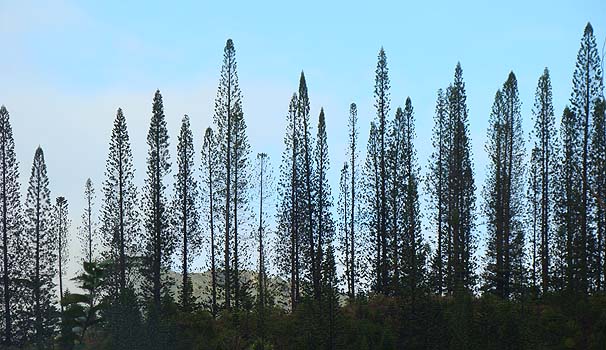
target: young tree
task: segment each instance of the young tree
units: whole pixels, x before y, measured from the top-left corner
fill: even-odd
[[[332,199],[331,190],[328,181],[327,174],[330,168],[324,110],[322,108],[320,112],[318,126],[315,151],[315,163],[314,186],[316,192],[314,196],[315,201],[314,208],[315,206],[316,224],[317,226],[315,243],[316,259],[319,263],[315,270],[320,271],[322,268],[321,262],[324,261],[324,256],[327,245],[332,245],[334,233],[334,223],[332,215]],[[321,285],[317,291],[316,300],[321,300]]]
[[[195,178],[193,135],[190,126],[189,118],[186,114],[182,120],[180,133],[178,137],[177,152],[177,163],[178,171],[175,177],[174,190],[173,209],[175,214],[174,231],[179,232],[181,272],[182,274],[181,289],[179,297],[180,306],[186,311],[190,311],[194,307],[195,301],[193,294],[193,287],[190,275],[190,266],[201,245],[201,236],[199,218],[199,213],[197,207],[199,198],[198,184]]]
[[[0,273],[2,277],[2,284],[0,291],[2,298],[2,318],[0,322],[2,329],[0,345],[8,347],[14,344],[19,344],[26,335],[17,328],[17,319],[23,316],[19,306],[23,304],[20,300],[21,298],[16,281],[23,277],[23,254],[19,254],[23,242],[21,238],[23,228],[22,223],[20,196],[20,186],[18,181],[19,173],[14,147],[14,142],[9,113],[3,104],[0,108],[0,202],[1,206],[0,210],[2,230],[1,246],[2,254],[2,263],[0,267]]]
[[[518,95],[517,80],[512,71],[501,90],[497,91],[490,118],[486,149],[489,156],[489,171],[484,190],[485,203],[484,208],[489,236],[486,260],[487,264],[485,275],[485,289],[505,299],[515,296],[521,297],[524,274],[519,268],[524,260],[523,209],[524,144],[521,123],[520,103]]]
[[[147,161],[147,177],[145,181],[143,208],[145,233],[144,264],[143,275],[147,277],[145,281],[145,290],[151,298],[156,311],[160,308],[162,295],[168,292],[168,282],[164,277],[166,272],[170,269],[171,257],[174,247],[174,236],[169,226],[168,215],[168,205],[165,190],[166,186],[163,179],[170,171],[168,134],[166,126],[162,97],[158,89],[153,99],[152,114],[147,140],[149,147]]]
[[[573,77],[573,88],[570,101],[571,105],[571,110],[577,120],[580,136],[581,186],[579,214],[580,233],[578,250],[579,266],[579,291],[586,294],[590,285],[588,269],[590,263],[589,259],[592,253],[591,242],[593,238],[591,215],[593,210],[590,195],[591,168],[590,158],[591,150],[590,146],[593,120],[592,116],[595,106],[602,94],[603,89],[601,63],[592,27],[589,22],[585,28],[577,58],[576,66]]]
[[[56,285],[54,279],[57,273],[56,265],[57,251],[56,238],[52,236],[50,193],[48,186],[49,182],[42,148],[38,147],[34,157],[25,206],[25,232],[29,262],[28,271],[29,280],[33,327],[32,332],[32,341],[39,348],[47,348],[51,346],[57,319],[57,313],[54,302]]]
[[[90,178],[88,178],[85,183],[84,197],[85,199],[85,207],[82,216],[82,225],[78,228],[80,241],[81,243],[83,258],[82,260],[92,264],[95,258],[95,254],[97,235],[96,226],[93,217],[93,209],[95,196],[95,192],[93,184]]]
[[[433,290],[437,295],[442,295],[446,288],[445,281],[445,262],[447,262],[448,240],[446,227],[447,223],[446,218],[448,198],[446,194],[448,174],[447,156],[449,152],[450,136],[450,126],[448,116],[448,102],[442,90],[440,88],[437,93],[437,97],[432,140],[432,145],[434,149],[431,155],[428,173],[426,183],[427,190],[429,194],[429,202],[431,214],[431,221],[435,231],[435,246],[434,253],[431,259],[430,285]]]
[[[63,289],[63,277],[65,274],[65,269],[69,260],[68,244],[68,240],[67,236],[70,224],[70,220],[68,216],[68,203],[64,196],[56,197],[56,203],[53,209],[52,218],[53,223],[54,238],[57,245],[57,253],[59,284],[59,288],[60,304],[63,299],[64,294]],[[65,311],[61,303],[61,312]]]
[[[447,269],[447,277],[448,289],[450,293],[461,290],[469,290],[475,285],[475,262],[474,255],[476,247],[476,238],[474,234],[475,222],[475,190],[474,175],[471,160],[471,148],[469,136],[468,113],[466,102],[465,84],[462,77],[462,69],[459,62],[455,70],[454,84],[447,91],[449,118],[451,130],[451,141],[449,154],[447,156],[448,175],[447,184],[448,207],[447,214],[447,227],[449,246]]]
[[[122,109],[118,108],[110,141],[108,158],[106,163],[105,180],[103,185],[104,199],[101,215],[101,232],[105,250],[106,258],[114,263],[110,270],[108,280],[108,286],[113,297],[117,298],[131,282],[131,275],[133,264],[131,258],[135,256],[138,250],[137,241],[137,236],[139,232],[139,214],[137,210],[137,190],[134,184],[134,172],[132,154],[126,122]]]
[[[554,114],[552,100],[552,91],[549,71],[546,67],[543,74],[539,79],[535,95],[535,100],[533,109],[534,121],[534,128],[533,132],[536,154],[534,150],[531,159],[531,167],[535,172],[536,179],[530,178],[532,186],[537,186],[538,196],[536,200],[540,203],[537,214],[538,220],[537,224],[540,230],[540,240],[538,244],[540,255],[541,292],[546,293],[550,287],[549,277],[550,259],[550,246],[553,227],[553,185],[557,158],[555,154],[556,134]]]
[[[216,140],[214,136],[212,128],[208,127],[205,132],[203,140],[201,169],[202,173],[202,188],[204,192],[203,199],[205,216],[208,222],[210,238],[210,262],[211,284],[211,298],[210,302],[212,316],[216,317],[218,309],[217,304],[217,270],[216,253],[217,239],[215,231],[216,225],[216,220],[218,216],[218,208],[216,203],[217,193],[217,174],[218,168],[217,147]]]

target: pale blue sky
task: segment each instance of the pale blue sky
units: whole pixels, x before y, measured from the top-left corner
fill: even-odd
[[[321,105],[325,107],[332,168],[330,173],[334,199],[337,195],[338,173],[344,159],[348,105],[353,101],[359,105],[360,149],[365,150],[369,122],[374,118],[373,101],[374,70],[379,47],[385,46],[391,78],[392,113],[410,95],[415,109],[419,160],[424,174],[430,150],[430,140],[436,91],[450,84],[457,61],[462,63],[467,90],[477,188],[482,188],[486,163],[484,147],[488,116],[495,92],[513,69],[518,78],[526,134],[530,131],[535,85],[545,66],[551,69],[555,110],[558,118],[569,97],[574,66],[584,26],[591,21],[601,50],[606,32],[606,2],[602,0],[584,1],[412,1],[379,2],[333,1],[239,1],[144,2],[128,1],[0,1],[0,6],[0,104],[5,104],[11,114],[24,192],[35,147],[40,144],[45,150],[53,198],[61,194],[69,198],[73,229],[80,223],[84,179],[91,177],[97,188],[97,203],[100,199],[108,141],[116,109],[122,107],[127,117],[135,159],[137,184],[141,187],[144,178],[145,142],[154,90],[159,88],[163,93],[173,156],[181,115],[190,114],[199,151],[204,127],[209,126],[225,40],[234,39],[246,118],[253,152],[268,152],[277,171],[283,146],[284,118],[292,92],[297,88],[299,73],[305,69],[315,121]],[[76,242],[72,243],[72,253],[79,253]]]

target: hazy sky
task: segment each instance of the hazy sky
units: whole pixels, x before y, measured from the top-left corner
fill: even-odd
[[[132,141],[137,185],[141,188],[145,173],[146,139],[154,90],[162,90],[174,164],[176,138],[183,114],[190,114],[198,153],[204,130],[210,124],[226,38],[234,39],[248,133],[253,153],[268,152],[278,173],[289,98],[297,87],[301,69],[306,73],[314,125],[321,106],[325,109],[331,165],[330,175],[333,197],[337,197],[338,174],[344,160],[346,144],[346,124],[350,102],[358,103],[361,149],[365,150],[369,122],[374,118],[373,101],[374,72],[379,48],[385,46],[391,81],[392,112],[410,96],[415,110],[418,156],[424,174],[431,149],[430,141],[436,91],[452,82],[456,61],[461,61],[467,92],[477,189],[482,189],[486,164],[484,148],[489,113],[494,95],[512,69],[517,74],[526,135],[530,132],[532,107],[537,80],[547,65],[551,72],[555,110],[557,119],[568,101],[576,56],[586,22],[591,21],[601,51],[606,31],[606,1],[395,1],[391,2],[321,1],[218,1],[164,2],[146,1],[54,1],[0,0],[0,102],[10,111],[21,175],[21,190],[25,192],[35,148],[40,144],[45,151],[52,197],[63,195],[68,199],[74,234],[84,205],[83,186],[89,176],[96,186],[98,210],[111,130],[117,107],[123,107]],[[70,246],[72,256],[81,252],[76,240]]]

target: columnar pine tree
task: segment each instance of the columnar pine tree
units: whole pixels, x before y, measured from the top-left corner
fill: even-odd
[[[549,279],[550,259],[550,247],[553,228],[553,198],[554,194],[553,185],[557,158],[555,154],[556,134],[554,114],[552,100],[552,91],[549,71],[546,67],[543,74],[539,79],[535,95],[535,100],[533,109],[534,121],[534,128],[533,132],[536,154],[534,150],[531,159],[531,168],[535,170],[534,178],[530,179],[532,186],[537,185],[538,196],[536,200],[540,203],[536,214],[538,219],[537,224],[540,230],[540,241],[533,244],[538,245],[540,253],[540,265],[541,289],[542,293],[549,291],[550,285]]]
[[[318,248],[316,245],[317,225],[314,220],[317,216],[314,205],[315,201],[314,195],[316,188],[314,188],[314,163],[313,145],[314,141],[311,134],[310,109],[310,104],[305,76],[301,71],[298,94],[297,115],[298,130],[297,134],[300,139],[300,170],[296,173],[300,177],[301,187],[298,191],[301,191],[298,201],[299,211],[303,217],[299,227],[301,234],[302,249],[301,252],[304,257],[304,266],[308,266],[308,271],[305,271],[307,279],[311,286],[309,294],[318,299],[320,291],[320,282],[321,275],[319,269],[320,264]]]
[[[299,174],[301,161],[300,140],[297,107],[298,109],[298,96],[295,92],[291,99],[287,116],[287,124],[284,139],[285,148],[282,155],[282,162],[280,168],[280,176],[278,189],[279,201],[277,206],[278,232],[278,246],[280,250],[289,254],[282,254],[278,262],[280,269],[289,276],[291,310],[295,309],[300,299],[300,271],[301,263],[299,254],[301,243],[301,233],[300,229],[302,216],[300,210],[300,178]]]
[[[208,127],[205,132],[203,140],[201,169],[202,175],[203,205],[203,211],[208,224],[210,251],[210,264],[211,284],[210,307],[213,317],[216,317],[218,309],[217,304],[218,283],[217,278],[217,251],[216,253],[217,244],[216,229],[219,212],[218,207],[216,202],[217,198],[218,178],[218,151],[215,137],[212,128]]]
[[[31,304],[31,319],[34,327],[31,331],[33,343],[40,349],[50,348],[55,330],[58,316],[55,306],[55,289],[56,285],[54,281],[57,273],[57,249],[56,238],[52,234],[52,211],[48,186],[49,182],[42,148],[38,147],[34,157],[25,206],[25,232],[29,264],[28,270]]]
[[[351,198],[349,202],[350,209],[348,213],[350,225],[348,247],[350,259],[348,268],[346,269],[349,275],[350,286],[348,284],[348,291],[351,298],[355,297],[356,293],[356,284],[359,279],[359,275],[357,271],[360,266],[356,237],[356,231],[358,219],[358,201],[356,187],[358,184],[358,166],[357,162],[359,156],[357,146],[358,140],[357,111],[357,107],[355,103],[351,103],[350,108],[350,112],[348,122],[348,151],[350,167],[350,194]]]
[[[178,137],[177,152],[177,166],[178,170],[175,176],[173,207],[175,217],[173,230],[179,233],[179,248],[182,278],[179,299],[180,306],[186,311],[190,311],[195,305],[195,299],[193,295],[193,286],[190,275],[190,267],[195,256],[199,251],[201,244],[201,237],[198,206],[199,197],[198,184],[195,178],[193,135],[190,126],[189,118],[186,114],[182,120],[180,133]]]
[[[471,160],[471,148],[469,136],[468,113],[466,102],[465,84],[462,77],[462,68],[458,62],[455,71],[455,76],[453,85],[449,87],[447,94],[449,117],[452,133],[449,153],[447,157],[448,174],[447,185],[448,206],[447,213],[447,227],[449,246],[447,269],[448,290],[452,292],[463,289],[471,289],[475,283],[475,265],[474,255],[476,247],[476,239],[474,235],[475,221],[475,190],[474,175]]]
[[[235,216],[237,203],[233,204],[234,196],[234,179],[238,177],[234,172],[232,156],[234,158],[236,123],[242,117],[242,104],[237,72],[237,66],[233,41],[228,39],[224,49],[223,62],[214,110],[214,122],[216,126],[216,134],[218,145],[218,156],[220,160],[217,175],[220,182],[217,191],[221,203],[217,203],[223,212],[221,225],[224,231],[224,283],[225,305],[226,309],[231,309],[233,275],[232,268],[233,259],[232,254],[233,248],[231,244],[236,240],[231,236],[235,231],[232,225],[237,218]]]
[[[234,299],[236,308],[240,308],[246,301],[250,299],[250,286],[242,280],[240,273],[246,266],[248,260],[247,251],[248,245],[244,239],[246,236],[241,234],[241,227],[248,222],[251,215],[249,204],[250,170],[250,164],[249,159],[250,151],[250,147],[246,133],[246,125],[241,105],[238,105],[233,116],[234,118],[232,125],[233,139],[232,157],[231,155],[233,180],[231,189],[233,194],[233,241],[232,270],[233,274],[232,279],[234,286]]]
[[[527,226],[530,233],[530,241],[529,254],[530,258],[529,267],[529,282],[531,291],[534,298],[538,297],[539,293],[539,282],[541,275],[541,260],[539,256],[541,252],[541,233],[540,229],[541,215],[541,183],[540,179],[541,163],[539,159],[541,151],[535,143],[535,147],[532,149],[528,174],[528,185],[526,197],[527,207]]]
[[[147,161],[147,176],[145,181],[143,205],[145,234],[144,242],[144,262],[143,275],[146,276],[145,291],[151,299],[155,308],[159,310],[162,296],[168,291],[168,282],[165,278],[165,273],[169,270],[174,246],[174,236],[169,224],[167,199],[165,193],[166,186],[163,180],[170,170],[168,136],[162,98],[159,90],[157,90],[153,99],[152,114],[149,131],[147,137],[147,143],[149,147]]]
[[[327,175],[330,168],[325,119],[325,115],[323,107],[320,112],[317,132],[316,145],[314,154],[315,158],[315,171],[313,180],[315,189],[314,201],[316,230],[315,244],[316,258],[318,262],[318,266],[316,266],[316,271],[321,271],[327,245],[332,245],[333,238],[335,229],[332,214],[332,197]],[[316,300],[321,299],[321,285],[317,291]]]
[[[64,296],[63,287],[63,278],[67,264],[69,260],[68,244],[68,240],[67,236],[70,224],[70,221],[68,215],[68,203],[64,196],[56,197],[56,203],[53,209],[52,217],[52,221],[54,237],[57,247],[58,276],[59,278],[59,300],[62,301]],[[61,305],[61,310],[63,313],[63,305]]]
[[[566,107],[563,112],[560,131],[561,149],[560,159],[558,163],[555,205],[555,211],[557,228],[556,237],[556,251],[553,255],[555,259],[554,263],[556,271],[552,274],[556,288],[560,290],[565,289],[569,291],[574,291],[578,289],[579,268],[578,249],[574,249],[579,242],[580,234],[580,199],[582,190],[581,171],[582,165],[579,152],[580,139],[579,135],[580,131],[577,127],[577,121],[572,110]]]
[[[425,284],[427,254],[421,229],[421,218],[419,202],[418,183],[418,175],[420,171],[416,155],[416,150],[414,146],[414,140],[416,136],[415,129],[415,122],[413,108],[410,98],[407,98],[403,112],[403,166],[402,170],[405,176],[404,209],[405,216],[404,221],[404,232],[403,236],[404,240],[402,256],[402,273],[404,292],[412,296],[413,300],[417,294],[421,291]]]
[[[591,220],[593,205],[590,196],[591,168],[591,137],[593,120],[592,115],[595,109],[595,105],[602,94],[603,87],[599,53],[591,24],[587,23],[578,53],[576,66],[573,78],[573,90],[571,94],[571,110],[577,120],[580,137],[579,149],[581,165],[581,186],[579,214],[580,235],[578,240],[579,276],[578,290],[582,293],[586,293],[589,289],[593,289],[593,281],[589,280],[589,268],[592,251],[591,247],[593,239],[592,224]]]
[[[113,267],[110,272],[109,280],[110,292],[116,298],[130,284],[133,265],[132,258],[138,253],[137,237],[139,230],[139,214],[137,210],[137,190],[134,184],[134,169],[126,120],[121,109],[118,108],[110,141],[108,158],[106,163],[105,180],[103,185],[104,199],[101,215],[101,231],[106,257],[113,262]]]
[[[386,163],[387,173],[387,207],[388,211],[386,220],[388,232],[388,246],[384,248],[387,251],[390,281],[387,289],[383,293],[400,294],[402,291],[403,264],[405,245],[409,243],[405,240],[406,228],[406,221],[408,217],[406,210],[406,192],[407,182],[406,166],[404,162],[406,132],[405,128],[404,113],[402,108],[398,107],[395,114],[395,117],[390,126],[390,130],[387,141]]]
[[[366,234],[365,241],[368,246],[366,250],[365,259],[371,267],[371,272],[369,277],[372,289],[376,291],[379,287],[381,271],[382,243],[380,231],[380,203],[381,195],[380,178],[379,141],[377,128],[375,123],[371,121],[367,147],[366,158],[363,170],[363,191],[362,195],[363,203],[363,222]]]
[[[445,262],[447,262],[448,240],[446,225],[447,203],[448,203],[447,190],[448,169],[447,156],[449,154],[450,136],[450,127],[448,115],[448,102],[441,88],[437,93],[437,97],[432,140],[433,151],[430,158],[429,169],[426,182],[427,190],[429,194],[429,203],[431,215],[430,219],[435,231],[435,246],[434,253],[431,258],[430,284],[433,291],[438,295],[442,295],[446,288],[445,281],[446,269]]]
[[[606,267],[606,241],[606,208],[605,204],[606,198],[606,101],[603,96],[595,105],[593,120],[593,127],[591,145],[591,162],[592,166],[591,179],[592,196],[596,203],[596,208],[594,216],[595,220],[596,238],[596,248],[594,258],[594,265],[592,269],[594,276],[596,293],[606,290],[606,279],[605,275]]]
[[[95,192],[93,184],[90,178],[88,178],[85,183],[84,197],[85,201],[85,207],[82,216],[82,224],[78,229],[83,261],[90,263],[95,259],[95,249],[97,248],[96,239],[97,232],[93,216],[93,209],[95,196]]]
[[[381,293],[385,292],[388,284],[388,275],[389,271],[387,247],[388,243],[387,220],[387,166],[386,162],[387,152],[387,118],[390,108],[390,93],[389,95],[390,83],[388,73],[387,61],[385,52],[382,47],[379,53],[376,71],[374,93],[376,113],[378,148],[379,171],[378,175],[380,190],[378,219],[379,219],[378,233],[380,241],[379,244],[381,249],[378,262],[379,270],[375,288],[377,292]]]
[[[22,342],[25,335],[16,324],[23,315],[19,315],[22,295],[18,291],[16,280],[23,277],[24,266],[23,255],[19,253],[23,243],[21,237],[23,228],[22,223],[20,197],[20,186],[18,181],[19,173],[14,147],[14,142],[9,113],[5,107],[1,105],[0,110],[0,206],[0,210],[2,230],[1,246],[2,252],[2,263],[0,267],[0,273],[2,277],[2,284],[0,288],[2,299],[2,318],[0,322],[2,329],[0,345],[8,347]]]
[[[339,194],[337,206],[337,210],[339,218],[340,244],[340,249],[343,256],[343,262],[345,269],[345,276],[347,288],[347,294],[350,299],[354,299],[355,295],[352,291],[353,283],[353,277],[351,272],[353,263],[353,258],[351,252],[351,227],[349,222],[350,218],[350,205],[351,195],[349,166],[348,162],[345,162],[340,172],[339,189]]]
[[[521,124],[520,103],[518,95],[517,80],[512,71],[503,86],[502,90],[497,91],[490,118],[486,149],[489,156],[489,172],[484,189],[485,204],[484,208],[489,236],[487,253],[486,257],[487,263],[484,289],[503,298],[508,298],[521,295],[525,273],[519,269],[524,263],[523,206],[524,145]]]

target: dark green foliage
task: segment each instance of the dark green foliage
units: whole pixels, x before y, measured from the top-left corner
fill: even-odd
[[[98,243],[97,242],[97,229],[94,217],[95,214],[93,210],[95,197],[95,192],[93,184],[90,178],[88,178],[85,183],[84,198],[86,203],[82,217],[82,225],[78,229],[78,233],[81,244],[82,260],[91,263],[98,254],[96,251]]]
[[[25,206],[25,239],[27,246],[24,252],[28,259],[27,271],[28,281],[28,317],[31,321],[31,341],[39,349],[51,348],[56,325],[59,317],[54,301],[56,284],[54,280],[57,273],[57,244],[56,239],[53,235],[49,183],[43,150],[39,146],[35,152]]]
[[[106,321],[103,327],[104,336],[96,339],[100,340],[103,339],[105,344],[105,349],[120,350],[139,350],[148,349],[149,342],[149,338],[145,336],[145,331],[143,324],[140,308],[140,304],[136,296],[133,288],[130,286],[121,291],[119,295],[111,301],[107,308],[101,315]]]
[[[22,299],[24,297],[22,281],[25,276],[25,266],[24,254],[20,254],[20,249],[25,242],[21,238],[23,230],[22,213],[20,198],[20,186],[18,181],[19,173],[14,147],[15,147],[9,113],[4,106],[0,106],[0,203],[1,233],[0,242],[1,256],[0,272],[2,279],[0,289],[0,294],[2,302],[0,322],[1,331],[0,342],[1,346],[21,345],[26,335],[27,320]]]
[[[190,311],[196,304],[193,294],[193,288],[189,272],[195,255],[199,253],[202,239],[200,228],[198,205],[199,198],[198,185],[195,177],[193,136],[190,127],[189,118],[186,114],[182,120],[181,130],[178,138],[177,151],[177,163],[178,171],[175,177],[173,207],[174,217],[173,230],[179,233],[178,242],[182,276],[181,287],[179,294],[179,303],[184,311]]]
[[[103,184],[104,200],[101,215],[101,233],[104,249],[104,258],[115,262],[111,265],[114,270],[110,271],[108,287],[110,293],[117,297],[133,278],[133,258],[140,250],[138,245],[139,221],[137,190],[134,184],[134,171],[132,155],[126,121],[122,110],[118,108],[110,141],[108,158],[106,163],[105,180]]]
[[[497,91],[489,122],[489,126],[486,149],[489,156],[489,171],[484,190],[484,211],[486,218],[489,237],[486,256],[487,264],[485,271],[483,289],[504,298],[518,298],[523,295],[526,284],[526,273],[525,269],[523,219],[524,214],[524,145],[521,124],[520,103],[518,95],[517,80],[512,71],[501,90]]]

